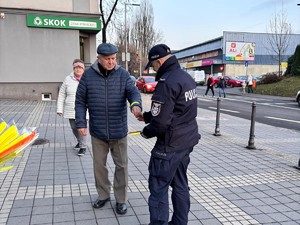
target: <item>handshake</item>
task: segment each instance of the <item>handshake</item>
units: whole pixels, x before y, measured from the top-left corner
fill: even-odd
[[[141,112],[141,108],[138,106],[133,106],[131,111],[134,115],[139,121],[144,121],[143,113]]]
[[[137,120],[142,121],[144,121],[144,117],[142,111],[141,113],[141,108],[137,106],[134,106],[131,111],[137,119]],[[147,139],[148,139],[148,137],[144,135],[142,131],[138,132],[131,132],[136,134],[138,133],[143,137]]]

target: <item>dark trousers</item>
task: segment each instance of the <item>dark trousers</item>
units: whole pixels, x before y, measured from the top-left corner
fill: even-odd
[[[248,85],[248,93],[253,93],[253,90],[252,85]]]
[[[189,155],[193,148],[186,149],[176,152],[164,153],[155,147],[152,151],[149,166],[149,188],[150,192],[149,201],[150,221],[150,225],[167,225],[169,218],[169,207],[168,194],[169,186],[172,186],[172,193],[171,198],[173,206],[173,210],[172,223],[175,225],[188,225],[188,215],[190,207],[190,199],[187,175],[187,170],[190,160]]]
[[[213,86],[209,86],[208,84],[205,94],[206,96],[209,90],[210,89],[212,93],[213,97],[214,95],[214,90]]]

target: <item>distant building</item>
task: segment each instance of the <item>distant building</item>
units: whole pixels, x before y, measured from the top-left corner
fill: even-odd
[[[236,76],[248,74],[257,75],[265,74],[271,72],[277,72],[279,69],[278,60],[275,59],[279,56],[272,50],[267,33],[256,33],[234,32],[227,32],[223,31],[223,36],[174,52],[182,67],[188,71],[195,70],[204,70],[206,74],[212,74],[217,75],[219,74]],[[287,62],[288,57],[294,54],[296,46],[300,44],[300,34],[291,34],[289,37],[289,44],[282,58],[283,62]],[[286,67],[286,63],[282,68],[282,71],[285,71]]]
[[[63,80],[72,70],[72,61],[76,58],[81,58],[87,66],[94,62],[96,58],[96,35],[101,29],[98,0],[63,0],[39,1],[25,0],[19,1],[1,0],[0,5],[0,98],[32,99],[37,100],[48,100],[57,99],[58,90]]]

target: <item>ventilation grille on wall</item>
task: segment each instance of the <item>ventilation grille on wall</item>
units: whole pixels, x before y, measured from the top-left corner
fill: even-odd
[[[51,101],[51,93],[42,93],[42,101]]]

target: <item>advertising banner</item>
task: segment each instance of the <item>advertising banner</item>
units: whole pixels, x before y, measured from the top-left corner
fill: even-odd
[[[236,42],[226,42],[226,47],[225,58],[226,60],[237,61],[243,61],[241,60],[248,61],[254,61],[255,57],[255,43]]]

